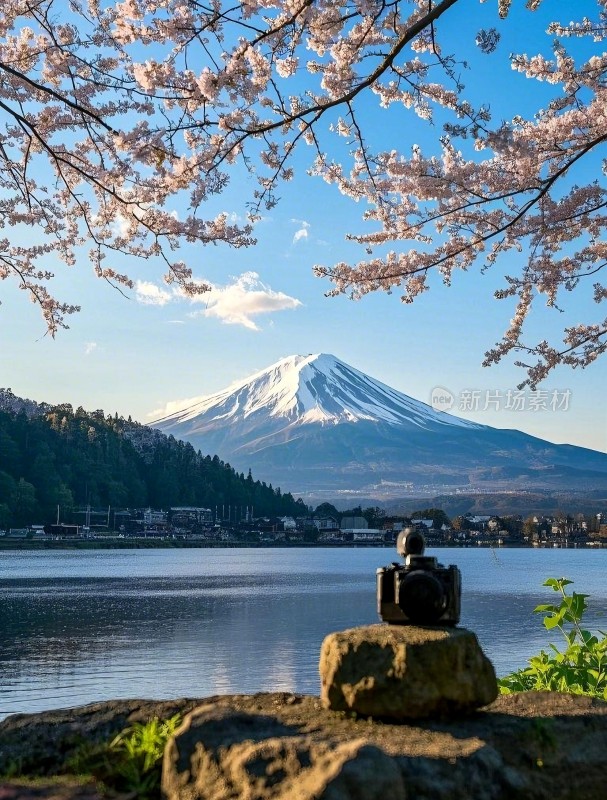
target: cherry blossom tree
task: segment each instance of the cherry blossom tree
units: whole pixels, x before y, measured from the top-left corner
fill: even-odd
[[[308,156],[308,170],[365,206],[365,231],[347,234],[366,251],[365,261],[315,267],[316,274],[334,282],[330,294],[347,293],[355,299],[375,290],[399,291],[407,304],[428,289],[430,276],[437,272],[447,284],[456,270],[499,268],[510,255],[500,298],[516,298],[516,312],[502,340],[486,354],[486,365],[516,351],[526,353],[527,382],[534,386],[558,363],[584,368],[607,349],[607,321],[599,316],[564,329],[562,344],[524,341],[524,327],[532,306],[540,300],[558,308],[563,296],[590,281],[597,304],[607,298],[607,287],[597,281],[607,259],[603,149],[607,136],[607,54],[599,51],[607,31],[607,0],[597,0],[594,16],[548,26],[553,55],[510,55],[511,67],[553,93],[533,114],[494,123],[489,105],[472,103],[462,81],[462,54],[446,52],[443,33],[458,5],[473,15],[477,0],[225,0],[4,0],[0,16],[0,278],[15,278],[40,307],[53,336],[77,308],[54,297],[50,287],[59,259],[73,267],[86,247],[96,274],[118,288],[133,285],[121,265],[133,258],[162,260],[166,279],[191,295],[209,289],[174,252],[185,242],[243,247],[254,244],[253,227],[261,212],[277,203],[277,189]],[[206,209],[243,167],[255,177],[248,224],[233,224],[226,213],[205,216]],[[400,153],[398,135],[388,150],[373,145],[372,129],[385,114],[402,118],[405,109],[424,144]],[[498,5],[500,24],[476,34],[478,48],[492,58],[499,58],[500,25],[507,26],[510,0],[488,0]],[[579,165],[595,158],[598,167],[593,181],[577,180]],[[583,41],[591,55],[575,59],[568,44]],[[189,208],[186,215],[174,213],[177,197]],[[572,0],[561,5],[574,15],[580,6]],[[534,13],[541,0],[528,0],[526,14]]]

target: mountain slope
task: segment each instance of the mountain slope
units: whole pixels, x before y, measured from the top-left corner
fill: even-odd
[[[469,428],[478,428],[483,426],[437,411],[427,405],[391,388],[353,368],[331,355],[319,354],[306,356],[291,356],[214,395],[202,398],[187,408],[156,421],[155,426],[166,429],[190,422],[189,430],[199,432],[216,423],[223,423],[267,416],[273,419],[302,425],[316,423],[323,425],[365,421],[424,426],[435,424],[449,424]]]
[[[87,412],[67,404],[52,406],[17,397],[9,390],[0,389],[0,529],[55,522],[60,506],[62,522],[83,523],[78,510],[85,506],[104,509],[153,507],[166,509],[172,506],[200,506],[214,509],[223,506],[253,507],[258,515],[299,515],[306,512],[305,506],[286,492],[279,492],[250,476],[245,477],[217,457],[196,452],[191,445],[176,441],[155,430],[115,415],[104,415],[103,411]]]
[[[216,452],[239,470],[253,469],[261,478],[299,493],[355,490],[375,492],[376,496],[395,496],[409,483],[414,488],[476,487],[507,488],[590,488],[607,485],[607,455],[583,448],[553,444],[514,430],[501,430],[471,422],[440,412],[363,374],[331,355],[291,356],[214,395],[198,399],[187,408],[156,421],[154,426],[207,452]]]

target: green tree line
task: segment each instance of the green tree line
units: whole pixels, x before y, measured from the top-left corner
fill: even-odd
[[[228,505],[253,507],[255,515],[303,515],[307,509],[303,502],[280,490],[236,471],[216,456],[204,455],[188,444],[118,416],[105,416],[103,411],[87,412],[65,404],[34,416],[0,410],[0,528],[16,527],[37,523],[46,524],[55,520],[58,506],[66,510],[81,506],[125,508],[165,508],[182,505],[209,507]]]

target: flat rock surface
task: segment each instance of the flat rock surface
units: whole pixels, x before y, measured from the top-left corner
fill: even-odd
[[[212,798],[216,800],[241,797],[298,800],[314,797],[329,800],[367,800],[361,788],[379,786],[386,800],[468,800],[606,800],[607,703],[588,698],[552,693],[528,693],[502,696],[481,711],[456,719],[426,720],[399,724],[380,722],[324,709],[318,697],[278,693],[247,696],[227,696],[159,702],[137,700],[95,704],[76,709],[10,717],[0,723],[0,774],[20,760],[41,775],[58,774],[77,740],[107,740],[127,725],[156,716],[167,717],[179,711],[185,714],[192,710],[198,721],[196,736],[177,738],[177,749],[166,753],[165,788],[170,798]],[[96,800],[92,787],[60,789],[68,794],[57,794],[57,786],[40,784],[38,794],[15,794],[14,782],[4,781],[0,800],[12,800],[39,797],[47,800]],[[381,780],[369,784],[369,776],[381,774]],[[300,769],[305,780],[297,779]]]
[[[474,633],[464,628],[377,624],[358,627],[330,634],[323,641],[320,656],[321,699],[324,706],[334,710],[354,711],[359,714],[385,719],[402,720],[460,714],[491,703],[497,696],[497,683],[493,666],[484,654]]]

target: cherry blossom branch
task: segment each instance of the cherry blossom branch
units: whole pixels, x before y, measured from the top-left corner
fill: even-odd
[[[302,141],[313,149],[308,171],[336,186],[345,196],[367,204],[364,216],[375,229],[348,233],[348,239],[368,249],[369,260],[314,270],[334,282],[330,295],[348,292],[354,297],[399,286],[407,304],[428,288],[428,276],[435,270],[449,284],[454,269],[489,268],[504,261],[512,271],[496,298],[516,298],[516,313],[502,340],[485,358],[493,363],[522,345],[524,323],[539,294],[554,308],[585,276],[597,274],[607,262],[607,189],[600,169],[593,180],[574,183],[578,166],[590,162],[607,144],[605,114],[606,52],[575,59],[562,45],[567,38],[586,36],[597,42],[607,37],[604,0],[597,0],[597,15],[566,25],[551,23],[552,55],[514,55],[511,68],[555,91],[551,101],[526,120],[520,117],[494,127],[487,104],[471,105],[458,70],[463,53],[443,54],[440,27],[459,0],[249,0],[245,3],[183,0],[71,0],[69,9],[54,0],[6,0],[0,13],[0,229],[29,225],[38,238],[29,245],[3,239],[0,280],[12,275],[35,288],[31,293],[54,333],[71,307],[54,302],[46,290],[52,274],[35,266],[46,258],[74,265],[86,240],[92,245],[90,260],[96,274],[120,290],[132,280],[102,260],[121,255],[159,261],[167,269],[164,278],[192,293],[204,290],[187,265],[169,256],[182,242],[225,243],[234,248],[253,244],[251,227],[229,225],[225,213],[207,221],[201,218],[205,202],[224,191],[237,163],[253,172],[259,184],[244,202],[254,219],[262,205],[273,207],[280,182],[292,179]],[[565,349],[541,343],[526,350],[540,357],[540,364],[525,366],[535,381],[556,365],[587,366],[602,347],[602,326],[580,325],[565,329]],[[383,154],[372,147],[379,119],[395,107],[417,115],[419,136],[430,156],[416,145],[410,157],[398,152],[398,140]],[[499,59],[498,31],[478,32],[480,51]],[[505,20],[510,0],[492,0]],[[173,199],[182,197],[179,220],[170,212]],[[607,289],[596,283],[594,301],[607,299]],[[369,103],[362,98],[376,98],[377,110],[368,118]],[[335,134],[338,148],[326,145]]]
[[[42,84],[21,72],[0,61],[0,70],[24,83],[42,93],[57,100],[62,104],[93,120],[103,128],[112,133],[117,133],[108,123],[92,110],[79,103],[74,102],[66,95],[61,94],[50,87]],[[5,106],[2,107],[11,114],[11,111]]]

